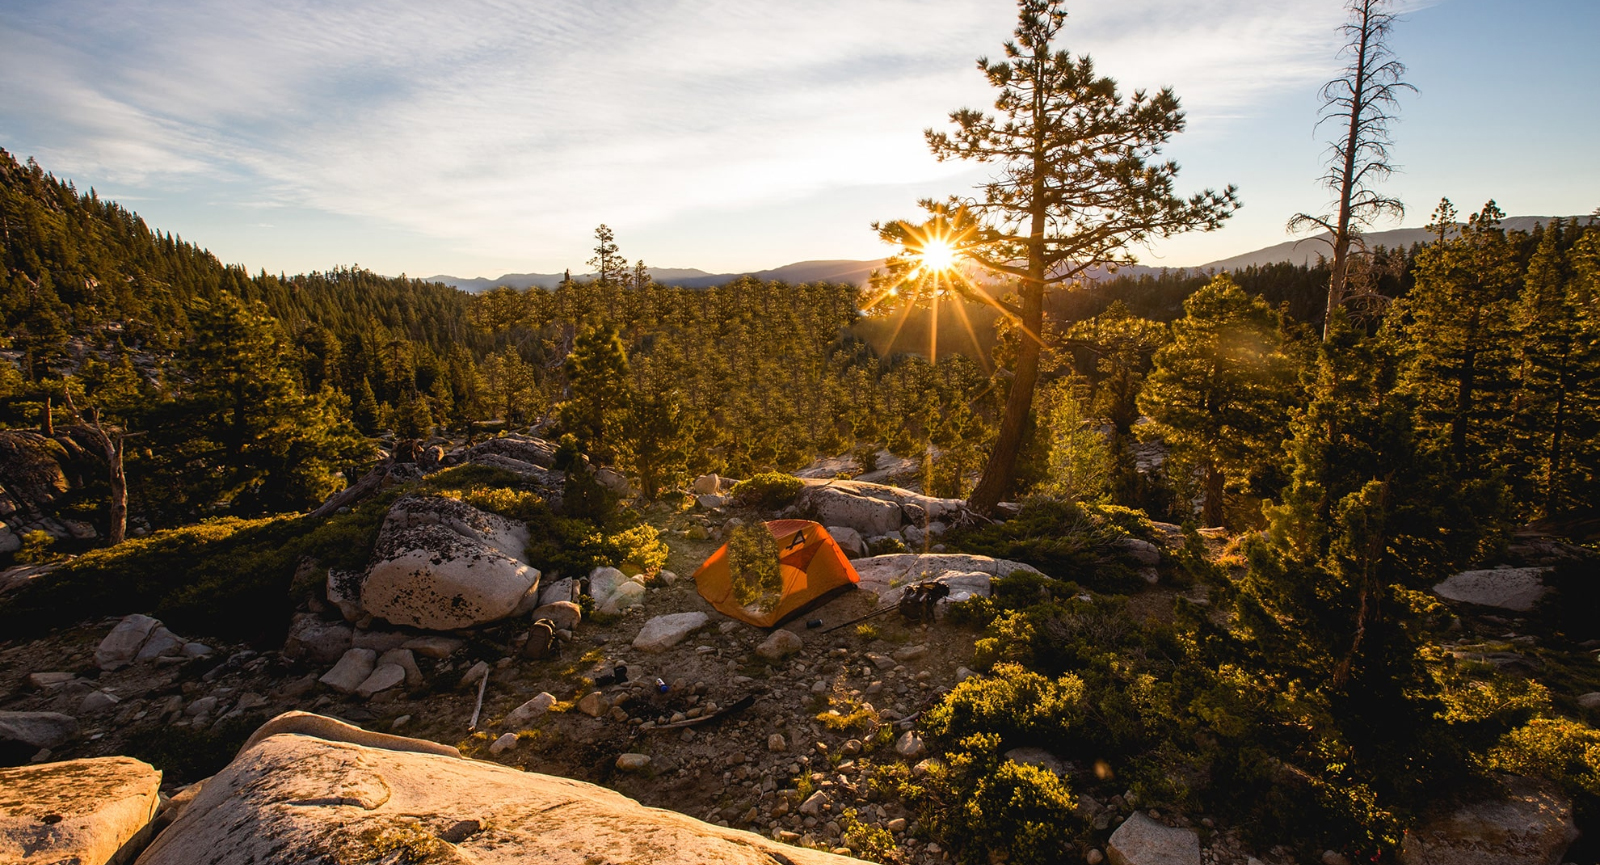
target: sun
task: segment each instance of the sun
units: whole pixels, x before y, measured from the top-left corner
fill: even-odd
[[[917,255],[921,268],[925,271],[948,271],[954,267],[956,260],[956,249],[950,242],[941,238],[930,238],[922,247]]]

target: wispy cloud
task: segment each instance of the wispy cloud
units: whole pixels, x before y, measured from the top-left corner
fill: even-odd
[[[1014,6],[965,0],[821,0],[792,4],[733,2],[438,2],[418,0],[217,4],[69,0],[11,7],[0,20],[0,77],[10,85],[0,90],[0,136],[26,133],[59,169],[141,187],[202,188],[221,179],[247,181],[256,204],[302,207],[384,222],[498,259],[579,242],[596,222],[659,225],[696,210],[781,203],[835,188],[917,183],[958,171],[927,156],[920,132],[957,106],[986,106],[990,94],[971,64],[978,54],[995,55],[1014,24]],[[1072,5],[1068,48],[1093,54],[1101,70],[1132,87],[1176,86],[1199,135],[1222,127],[1265,95],[1323,79],[1335,66],[1339,0],[1106,0]]]

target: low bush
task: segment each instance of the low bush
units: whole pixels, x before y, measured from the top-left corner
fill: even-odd
[[[973,529],[959,530],[946,535],[946,544],[957,550],[1024,562],[1057,579],[1072,580],[1097,591],[1129,593],[1144,585],[1137,575],[1111,552],[1112,543],[1141,529],[1148,531],[1148,523],[1138,512],[1112,506],[1086,506],[1070,501],[1042,498],[1027,500],[1017,518]]]
[[[929,821],[935,834],[947,839],[960,839],[957,849],[960,862],[981,865],[998,861],[1026,865],[1076,861],[1076,836],[1083,827],[1075,812],[1075,801],[1066,781],[1052,771],[1002,758],[1005,745],[998,734],[975,734],[965,737],[947,757],[944,767],[933,773],[932,791],[945,807],[930,810]]]
[[[764,510],[778,510],[792,503],[804,487],[803,481],[794,476],[778,472],[763,472],[737,483],[732,490],[733,501],[736,506]]]

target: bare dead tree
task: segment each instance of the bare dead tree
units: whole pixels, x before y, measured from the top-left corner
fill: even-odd
[[[1290,219],[1287,227],[1294,232],[1325,230],[1332,250],[1331,273],[1324,325],[1325,340],[1333,312],[1350,297],[1350,256],[1366,252],[1360,238],[1361,230],[1384,216],[1404,217],[1404,206],[1398,199],[1381,194],[1374,186],[1395,172],[1389,150],[1392,143],[1388,127],[1395,117],[1400,91],[1416,89],[1404,81],[1405,68],[1387,45],[1395,16],[1386,9],[1389,0],[1349,0],[1350,19],[1341,29],[1348,40],[1341,53],[1351,61],[1340,76],[1322,87],[1323,104],[1318,124],[1337,122],[1342,134],[1329,145],[1329,167],[1321,182],[1336,196],[1330,212],[1319,216],[1300,212]]]
[[[108,506],[108,543],[114,547],[126,540],[127,526],[128,490],[124,462],[124,441],[131,435],[117,427],[107,427],[102,423],[99,408],[91,408],[89,419],[85,419],[75,405],[70,388],[65,393],[67,409],[74,422],[88,432],[89,436],[101,450],[107,464],[110,490]]]

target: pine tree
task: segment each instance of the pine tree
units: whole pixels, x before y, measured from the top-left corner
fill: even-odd
[[[598,326],[587,329],[578,336],[572,353],[568,356],[565,367],[570,397],[557,408],[563,430],[572,434],[583,451],[601,460],[610,460],[623,442],[622,426],[626,418],[631,395],[630,378],[626,350],[614,326]]]
[[[1583,252],[1576,248],[1570,256],[1566,239],[1572,231],[1558,219],[1541,231],[1511,318],[1516,335],[1516,391],[1513,421],[1507,425],[1516,459],[1515,491],[1530,516],[1550,516],[1586,502],[1583,465],[1574,455],[1597,432],[1593,408],[1600,391],[1600,332],[1591,294],[1585,288],[1574,265]]]
[[[1448,452],[1462,476],[1488,476],[1505,444],[1511,408],[1515,333],[1512,320],[1518,277],[1515,253],[1500,226],[1503,215],[1492,201],[1452,235],[1454,210],[1446,199],[1435,212],[1433,227],[1440,239],[1421,250],[1415,262],[1416,285],[1385,320],[1385,328],[1408,352],[1403,382],[1417,400],[1423,435],[1436,436],[1448,443]]]
[[[1284,351],[1280,314],[1259,298],[1246,295],[1227,275],[1219,275],[1184,302],[1185,317],[1172,324],[1172,341],[1154,354],[1154,367],[1138,400],[1141,410],[1157,422],[1154,429],[1182,462],[1198,467],[1204,474],[1203,522],[1210,527],[1225,524],[1224,498],[1227,488],[1244,488],[1254,474],[1275,458],[1295,390],[1295,367]]]
[[[377,435],[381,428],[381,411],[367,376],[363,376],[356,391],[356,396],[352,411],[353,422],[362,433],[369,436]]]
[[[925,133],[934,157],[991,163],[993,179],[981,186],[982,199],[972,204],[922,202],[931,218],[920,226],[900,220],[876,226],[882,238],[906,251],[891,260],[885,293],[906,287],[961,292],[1005,310],[1025,332],[1012,372],[1009,394],[994,447],[971,502],[979,511],[990,511],[1010,487],[1030,417],[1039,370],[1045,289],[1076,283],[1087,270],[1133,260],[1129,248],[1146,240],[1199,229],[1216,229],[1238,206],[1232,186],[1220,193],[1208,190],[1184,199],[1174,193],[1177,163],[1156,161],[1163,145],[1186,125],[1177,97],[1167,88],[1152,96],[1140,90],[1125,100],[1112,79],[1096,76],[1091,60],[1056,48],[1067,15],[1058,0],[1020,0],[1015,42],[1006,42],[1002,62],[980,58],[977,65],[997,92],[995,116],[967,108],[950,114],[956,131]],[[957,278],[920,279],[925,270],[924,252],[941,248],[1017,283],[1021,304],[999,300]]]

